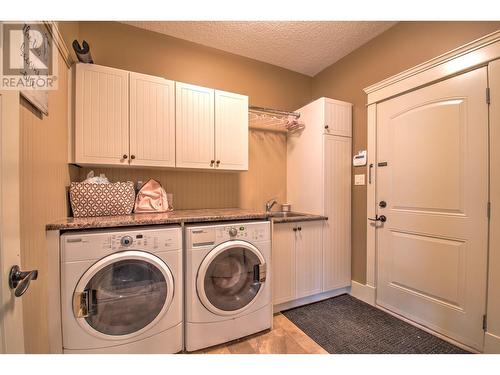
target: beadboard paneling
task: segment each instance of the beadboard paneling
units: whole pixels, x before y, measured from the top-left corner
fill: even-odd
[[[32,282],[29,290],[23,297],[23,304],[25,347],[26,353],[47,353],[49,349],[48,342],[48,318],[46,309],[47,299],[47,254],[45,246],[45,223],[67,216],[66,187],[71,179],[67,160],[67,88],[68,70],[62,58],[59,58],[59,90],[49,91],[49,116],[42,116],[26,101],[21,98],[20,113],[20,180],[21,200],[20,204],[21,238],[21,257],[23,269],[39,269],[38,280]]]
[[[263,209],[266,201],[271,198],[275,198],[282,203],[286,200],[286,136],[280,133],[257,130],[249,130],[249,170],[245,172],[233,172],[165,169],[140,169],[127,167],[117,168],[82,168],[76,182],[84,179],[89,171],[93,169],[96,174],[103,173],[112,181],[141,181],[145,182],[150,178],[158,180],[168,193],[174,193],[174,209],[225,208],[237,207],[244,208]]]

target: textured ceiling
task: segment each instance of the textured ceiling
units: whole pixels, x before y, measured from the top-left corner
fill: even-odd
[[[143,22],[123,22],[130,25],[168,35],[282,67],[294,71],[308,75],[313,76],[395,24],[395,22],[339,21],[324,21],[320,22],[304,21],[283,22],[243,21],[234,22],[218,21],[147,21]]]

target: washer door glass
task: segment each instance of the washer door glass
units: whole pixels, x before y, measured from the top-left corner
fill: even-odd
[[[94,329],[106,335],[125,335],[133,333],[147,326],[158,316],[167,300],[167,283],[163,274],[155,265],[140,259],[127,259],[117,261],[102,268],[89,280],[84,289],[88,300],[88,313],[85,317],[86,322]]]
[[[262,285],[259,281],[259,266],[261,263],[258,256],[252,251],[243,247],[230,247],[219,254],[211,261],[205,273],[203,283],[205,295],[210,303],[218,309],[225,311],[233,311],[240,310],[253,301]]]

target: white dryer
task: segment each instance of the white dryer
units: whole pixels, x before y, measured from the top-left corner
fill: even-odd
[[[272,324],[271,277],[271,249],[270,222],[245,222],[186,226],[186,258],[185,307],[186,311],[185,328],[185,346],[187,351],[193,351],[226,342],[270,328]]]
[[[61,236],[61,300],[63,347],[64,353],[176,353],[183,349],[183,308],[182,229],[178,226],[156,226],[147,228],[120,229],[68,232]]]

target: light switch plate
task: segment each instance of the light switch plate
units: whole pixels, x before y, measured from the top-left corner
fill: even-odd
[[[354,184],[357,185],[365,185],[365,174],[356,174],[354,180]]]

